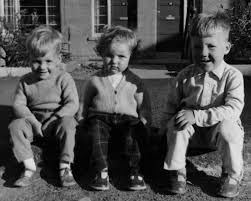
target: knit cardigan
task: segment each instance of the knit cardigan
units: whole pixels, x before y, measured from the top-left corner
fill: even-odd
[[[85,88],[84,97],[82,97],[83,103],[83,118],[89,117],[98,112],[113,114],[123,114],[133,116],[142,120],[146,120],[150,125],[152,120],[151,115],[151,105],[149,95],[147,90],[144,85],[142,80],[128,69],[122,73],[123,77],[117,87],[114,89],[105,72],[102,70],[93,75],[87,83]]]

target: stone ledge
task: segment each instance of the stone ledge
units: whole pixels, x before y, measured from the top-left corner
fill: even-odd
[[[131,69],[138,75],[142,78],[147,79],[157,79],[169,78],[175,74],[173,70],[172,71],[168,70],[168,67],[164,67],[167,69],[163,69],[163,65],[157,65],[153,64],[142,65],[134,64],[136,65],[131,65]],[[27,67],[0,67],[0,77],[20,77],[25,74],[29,72],[31,72],[31,68]],[[242,72],[244,76],[251,76],[251,64],[234,64],[233,66],[235,67]],[[67,72],[73,72],[76,66],[74,62],[74,66],[73,64],[67,64],[66,68]],[[180,67],[177,71],[181,70]],[[158,69],[158,66],[162,67]],[[136,67],[140,66],[140,68]],[[148,67],[151,66],[151,68]]]
[[[1,67],[0,70],[0,77],[19,77],[30,72],[31,72],[31,68],[27,67]]]

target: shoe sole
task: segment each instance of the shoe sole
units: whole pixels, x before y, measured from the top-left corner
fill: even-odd
[[[102,191],[106,191],[110,189],[108,185],[108,187],[102,187],[90,186],[93,190]]]
[[[239,192],[237,192],[237,193],[232,195],[224,194],[219,194],[220,197],[229,198],[233,198],[238,196],[239,194]]]
[[[72,182],[70,183],[64,183],[60,185],[63,187],[68,187],[76,185],[76,182]]]
[[[182,195],[186,193],[187,191],[188,190],[180,191],[168,190],[170,189],[166,190],[170,193],[174,194],[178,194]]]
[[[142,186],[137,186],[135,187],[129,187],[129,190],[135,191],[144,190],[148,187],[145,186],[141,187]]]

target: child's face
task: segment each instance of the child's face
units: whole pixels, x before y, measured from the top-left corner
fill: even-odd
[[[114,74],[122,72],[128,67],[128,64],[130,59],[131,53],[130,49],[127,43],[125,42],[112,42],[111,44],[106,50],[103,56],[104,66],[107,71],[111,74]]]
[[[31,58],[32,70],[34,72],[38,79],[43,80],[50,78],[51,75],[53,71],[56,67],[61,61],[61,55],[57,54],[54,49],[50,49],[43,57],[35,57]]]
[[[204,37],[192,37],[192,41],[191,43],[192,47],[192,51],[193,61],[196,65],[208,72],[213,70],[217,68],[221,63],[223,60],[225,55],[230,51],[231,45],[227,40],[226,32],[225,32],[221,29],[216,29],[211,33]]]

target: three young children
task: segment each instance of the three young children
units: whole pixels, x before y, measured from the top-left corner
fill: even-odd
[[[163,118],[161,131],[165,131],[167,138],[168,149],[164,163],[164,168],[170,177],[168,192],[182,194],[186,192],[186,153],[188,146],[217,147],[222,155],[222,182],[218,194],[224,197],[234,197],[238,195],[240,182],[243,174],[243,164],[242,153],[244,132],[239,118],[244,105],[244,88],[242,73],[224,62],[224,57],[230,50],[231,46],[229,39],[230,23],[225,15],[221,13],[211,15],[201,14],[194,20],[191,31],[191,44],[193,64],[185,68],[177,75],[175,93],[168,100],[166,111]],[[129,29],[119,26],[105,30],[97,45],[97,50],[103,58],[103,69],[91,77],[87,84],[83,100],[83,113],[84,121],[88,128],[86,133],[90,136],[91,156],[91,164],[96,173],[90,185],[94,190],[109,190],[108,161],[108,145],[110,138],[122,148],[128,160],[129,174],[129,182],[128,189],[133,190],[142,190],[146,188],[143,177],[140,173],[139,164],[141,156],[142,137],[147,134],[146,127],[151,124],[151,109],[149,95],[141,79],[131,72],[128,65],[132,53],[137,44],[135,33]],[[67,186],[75,184],[70,165],[73,161],[74,138],[77,123],[74,117],[79,107],[77,91],[72,77],[60,68],[61,62],[60,47],[62,36],[56,31],[45,27],[41,27],[34,30],[27,40],[27,48],[30,54],[32,72],[21,79],[18,86],[13,107],[16,118],[9,126],[13,147],[13,151],[18,161],[24,164],[24,172],[15,183],[16,186],[26,186],[30,184],[30,179],[36,169],[30,145],[34,135],[43,137],[54,136],[60,141],[60,151],[59,173],[62,186]]]

